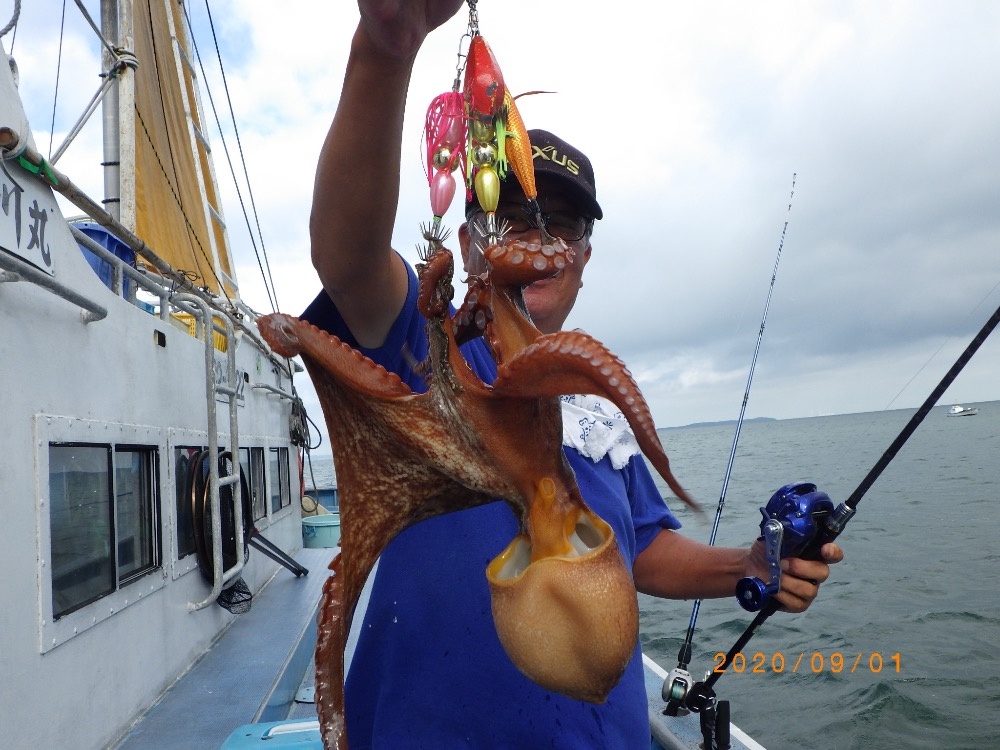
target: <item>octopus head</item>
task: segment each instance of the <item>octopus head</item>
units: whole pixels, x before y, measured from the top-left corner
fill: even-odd
[[[542,478],[529,513],[529,533],[519,535],[487,568],[494,620],[501,643],[516,667],[540,686],[578,700],[601,703],[621,677],[634,652],[638,636],[638,609],[634,586],[609,525],[584,506],[558,507],[552,479]]]

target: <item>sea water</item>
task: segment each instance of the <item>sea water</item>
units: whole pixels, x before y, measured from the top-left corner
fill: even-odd
[[[715,687],[720,698],[731,702],[733,721],[770,750],[813,748],[817,750],[976,749],[1000,745],[1000,455],[1000,402],[984,402],[977,416],[946,417],[947,406],[935,407],[863,499],[840,540],[846,554],[808,612],[800,615],[776,614],[767,621]],[[781,485],[810,480],[839,504],[850,495],[915,412],[911,409],[804,419],[748,422],[743,426],[716,544],[745,547],[759,534],[760,508]],[[683,533],[707,543],[734,435],[733,424],[660,430],[674,473],[708,513],[701,523],[661,484],[661,490],[684,524]],[[697,680],[718,663],[753,618],[730,598],[703,602],[697,624],[690,670]],[[642,649],[669,671],[674,665],[690,619],[691,603],[640,597]],[[331,461],[313,461],[317,487],[333,482]]]
[[[993,747],[1000,743],[1000,497],[1000,402],[983,403],[977,416],[946,417],[947,407],[935,407],[862,500],[840,540],[847,558],[832,570],[815,603],[804,615],[775,614],[746,646],[744,656],[715,684],[718,696],[731,702],[733,721],[771,750],[814,747],[818,750]],[[812,481],[838,504],[852,493],[913,415],[914,409],[745,424],[739,443],[717,543],[743,546],[759,534],[760,510],[776,489],[793,481]],[[735,427],[727,425],[661,431],[675,473],[712,516],[717,506]],[[722,660],[715,654],[728,651],[753,617],[728,599],[704,602],[698,619],[691,673],[700,678]],[[673,667],[690,618],[691,604],[641,597],[642,647],[667,670]],[[711,523],[701,523],[682,507],[685,534],[706,542]]]

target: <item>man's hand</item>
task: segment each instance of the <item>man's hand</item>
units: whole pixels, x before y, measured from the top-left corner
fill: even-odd
[[[383,54],[402,59],[415,55],[426,35],[452,17],[464,4],[463,0],[359,0],[359,8],[361,15],[361,24],[373,42]]]
[[[821,561],[806,560],[798,558],[788,558],[781,561],[782,572],[779,592],[774,596],[781,605],[780,610],[788,612],[801,612],[807,609],[818,594],[819,585],[828,579],[830,572],[829,565],[840,562],[844,556],[842,549],[834,542],[823,545],[820,551],[822,557]],[[746,562],[746,576],[753,577],[766,581],[770,578],[766,557],[764,541],[758,539],[750,549]]]

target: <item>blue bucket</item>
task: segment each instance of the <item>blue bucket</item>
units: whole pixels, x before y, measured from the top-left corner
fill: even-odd
[[[338,513],[302,517],[303,546],[307,548],[328,548],[337,546],[340,539],[340,517]]]
[[[136,264],[135,252],[101,225],[90,222],[78,222],[73,224],[90,238],[134,268]],[[80,243],[79,247],[89,264],[102,281],[109,289],[113,288],[113,270],[111,264],[98,256]],[[131,287],[136,283],[125,275],[123,281],[122,296],[128,298],[131,292]]]

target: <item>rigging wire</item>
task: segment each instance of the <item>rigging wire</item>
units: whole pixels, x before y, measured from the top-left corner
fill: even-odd
[[[254,252],[272,311],[277,312],[280,307],[262,231],[258,212],[230,92],[209,0],[205,0],[205,8],[229,114],[237,147],[250,206],[249,214],[240,184],[211,89],[207,84],[208,79],[194,30],[194,26],[187,5],[184,6],[184,17],[191,43],[205,84],[204,89],[208,98],[247,228],[248,236]],[[294,384],[295,368],[289,360],[287,369],[294,398],[291,430],[296,431],[304,429],[305,435],[301,443],[312,473],[311,451],[321,447],[323,440],[322,432],[308,414]],[[315,445],[310,444],[311,432],[309,424],[315,429],[319,439]],[[250,220],[251,212],[256,230],[256,236]],[[301,411],[300,417],[295,416],[297,411]]]
[[[190,39],[205,83],[204,89],[208,97],[238,198],[240,202],[252,247],[255,254],[272,310],[276,313],[279,309],[276,291],[264,242],[255,201],[231,99],[221,53],[209,4],[207,0],[205,4],[223,87],[236,140],[251,210],[249,214],[225,136],[222,129],[221,122],[211,89],[207,85],[207,77],[198,45],[196,40],[190,15],[186,5],[184,11]],[[251,212],[256,226],[256,237],[250,221]]]
[[[219,120],[210,91],[206,86],[216,119],[217,125],[233,178],[247,224],[248,234],[251,240],[266,289],[274,311],[279,311],[276,289],[271,271],[262,233],[250,178],[228,86],[228,81],[225,71],[210,7],[209,0],[205,0],[206,13],[211,31],[222,83],[237,145],[241,164],[260,245],[260,251],[258,251],[241,193]],[[192,32],[191,37],[197,53],[197,46]],[[203,65],[199,54],[199,66]],[[261,261],[261,254],[263,254],[263,265]]]
[[[775,285],[779,265],[784,245],[795,188],[796,176],[793,172],[791,190],[784,223],[780,237],[767,296],[748,375],[742,403],[725,472],[719,500],[708,544],[714,547],[722,514],[738,444],[749,398],[752,383],[765,329],[767,317]],[[685,671],[691,659],[693,637],[702,600],[698,598],[694,603],[685,639],[678,653],[678,667]]]
[[[223,132],[217,107],[210,88],[207,84],[208,79],[197,42],[191,17],[186,4],[183,9],[183,16],[189,39],[205,85],[203,87],[210,104],[236,191],[247,226],[248,235],[256,256],[266,292],[273,311],[278,312],[276,292],[267,255],[246,163],[233,108],[211,11],[206,0],[206,7],[217,59],[232,123],[238,146],[240,159],[257,231],[255,237],[229,148]],[[310,450],[317,448],[322,444],[322,433],[317,429],[320,440],[315,446],[310,445],[311,436],[308,424],[316,425],[304,410],[304,405],[295,388],[294,381],[295,368],[289,360],[287,369],[294,398],[289,428],[291,432],[305,432],[305,436],[293,442],[302,446],[308,456]],[[225,293],[225,287],[219,282],[220,289]],[[257,239],[261,245],[258,249]]]
[[[104,36],[99,24],[96,23],[85,6],[82,0],[74,0],[81,14],[91,27],[95,34],[107,51],[113,57],[117,57],[116,51],[113,45]],[[64,1],[64,13],[65,11],[65,0]]]
[[[53,95],[53,102],[51,122],[49,137],[48,157],[51,159],[53,145],[56,115],[59,90],[59,85],[61,78],[61,70],[63,46],[65,31],[66,7],[66,0],[63,0],[60,27],[59,43],[57,57],[57,62],[55,88]]]
[[[184,16],[192,46],[205,84],[204,89],[209,101],[246,225],[249,239],[253,249],[272,311],[277,312],[280,308],[277,297],[277,292],[270,266],[250,178],[239,132],[213,18],[208,0],[205,0],[205,7],[230,118],[232,125],[251,209],[248,213],[227,140],[222,129],[221,121],[211,89],[207,84],[208,80],[188,7],[184,5]],[[292,391],[294,396],[293,413],[299,408],[305,425],[293,425],[293,429],[305,428],[303,447],[311,468],[310,451],[322,446],[322,432],[305,411],[304,405],[295,388],[294,381],[295,368],[289,360],[288,370]],[[310,424],[316,429],[319,440],[314,446],[310,444],[311,435]],[[256,227],[256,236],[251,223],[249,213],[253,215],[253,222]],[[295,422],[294,414],[290,419]]]

